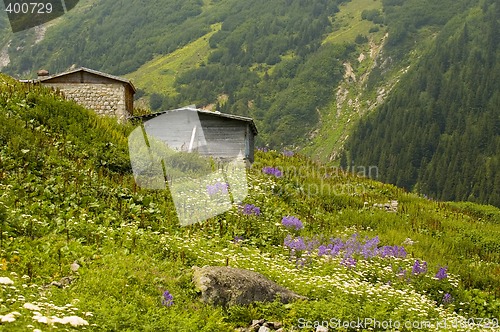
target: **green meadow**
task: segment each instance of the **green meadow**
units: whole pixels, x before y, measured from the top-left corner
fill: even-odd
[[[367,323],[358,330],[414,330],[417,323],[424,330],[453,330],[462,331],[495,329],[500,315],[500,211],[494,207],[461,202],[455,203],[434,201],[366,177],[369,164],[346,170],[324,165],[288,151],[257,151],[254,164],[248,171],[249,195],[242,204],[204,222],[185,227],[179,225],[169,191],[141,189],[135,185],[128,158],[127,136],[134,128],[96,115],[44,88],[22,85],[3,75],[0,79],[0,331],[230,331],[250,325],[254,318],[281,322],[285,331],[315,331],[315,326],[328,322],[332,330],[351,331],[344,323],[360,319]],[[245,306],[213,307],[202,303],[192,281],[192,267],[205,265],[230,266],[253,270],[307,298],[284,306],[278,301]],[[165,291],[173,297],[166,302]],[[390,321],[400,326],[385,326]]]

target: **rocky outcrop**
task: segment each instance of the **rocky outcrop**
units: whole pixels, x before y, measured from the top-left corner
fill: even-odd
[[[398,210],[398,206],[399,204],[397,200],[392,200],[387,203],[382,204],[378,203],[376,203],[372,206],[376,208],[382,209],[388,212],[397,212]]]
[[[201,300],[205,303],[224,306],[233,305],[246,305],[255,302],[273,302],[278,296],[282,302],[287,303],[296,300],[306,298],[295,293],[277,284],[258,273],[243,269],[229,267],[211,266],[205,266],[201,268],[194,267],[193,281],[196,287],[201,293]]]

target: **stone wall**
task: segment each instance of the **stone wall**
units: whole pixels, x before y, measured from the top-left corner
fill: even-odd
[[[93,110],[99,115],[116,117],[120,122],[125,122],[128,115],[129,115],[126,109],[125,94],[125,87],[120,84],[98,84],[80,83],[76,84],[62,83],[44,83],[44,85],[61,90],[67,99],[70,99],[85,107]]]

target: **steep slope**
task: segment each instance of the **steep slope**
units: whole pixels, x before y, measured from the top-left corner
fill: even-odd
[[[371,116],[363,120],[354,132],[347,146],[350,152],[350,161],[360,165],[375,165],[379,167],[381,179],[410,189],[414,188],[435,198],[447,200],[471,200],[500,206],[500,114],[498,106],[500,102],[498,90],[500,53],[498,35],[500,6],[495,1],[485,1],[481,7],[477,7],[451,21],[437,37],[432,48],[406,76],[402,78],[400,84],[384,105]]]
[[[138,77],[132,73],[151,60],[169,56],[176,50],[188,49],[199,38],[208,37],[210,50],[206,64],[184,68],[176,74],[175,70],[166,72],[165,88],[140,78],[144,85],[138,87],[150,94],[164,92],[163,101],[157,102],[162,108],[177,107],[184,104],[211,105],[222,99],[228,102],[214,106],[233,113],[254,116],[261,124],[264,139],[271,139],[269,135],[286,112],[288,120],[272,136],[272,144],[293,143],[302,138],[317,122],[316,108],[328,101],[332,82],[337,82],[340,76],[334,74],[342,64],[335,59],[347,55],[343,46],[334,51],[330,45],[321,46],[323,38],[332,31],[332,22],[342,0],[332,2],[319,0],[310,1],[286,0],[271,3],[264,1],[249,3],[234,0],[214,1],[180,1],[157,2],[130,1],[126,4],[109,1],[94,2],[89,0],[80,2],[75,9],[54,22],[47,30],[43,40],[33,46],[31,41],[37,38],[33,30],[17,34],[4,44],[11,59],[3,71],[23,78],[32,77],[37,69],[44,67],[55,73],[71,66],[85,66],[119,75],[130,73],[130,77]],[[210,36],[211,26],[222,23],[220,31]],[[314,68],[315,61],[323,63],[324,69]],[[309,80],[312,84],[306,84],[305,75],[317,75]],[[295,127],[290,136],[285,124]],[[333,78],[322,77],[322,69]],[[175,92],[169,87],[174,80]],[[299,90],[303,96],[296,96],[295,90]],[[295,101],[287,101],[291,96],[295,97]],[[298,82],[289,85],[297,77]]]
[[[3,71],[22,78],[33,77],[37,69],[44,67],[55,73],[73,66],[85,66],[134,79],[144,102],[136,104],[142,107],[150,105],[154,110],[172,108],[190,104],[230,113],[253,116],[259,128],[258,145],[290,146],[323,161],[380,166],[380,178],[410,188],[421,189],[438,199],[469,199],[498,204],[497,194],[487,197],[498,185],[497,173],[498,159],[494,142],[481,143],[496,135],[496,114],[487,111],[486,103],[497,104],[496,97],[483,96],[472,102],[464,84],[460,87],[449,77],[462,75],[459,67],[448,68],[446,57],[457,58],[439,48],[443,45],[466,48],[467,67],[476,66],[486,71],[480,60],[471,62],[475,55],[486,59],[489,51],[474,51],[475,47],[488,48],[499,41],[492,37],[480,39],[481,46],[475,45],[479,29],[497,29],[471,23],[467,29],[471,42],[459,46],[446,43],[458,21],[465,18],[470,8],[488,8],[492,1],[474,0],[441,1],[421,0],[354,0],[350,1],[292,0],[242,2],[238,0],[144,1],[135,0],[127,2],[82,0],[74,10],[44,27],[11,35],[4,16],[0,20],[0,65]],[[361,130],[353,134],[354,125],[382,104],[392,109],[405,107],[433,109],[436,114],[442,112],[441,104],[487,112],[473,126],[476,130],[487,123],[491,128],[480,133],[468,133],[466,150],[458,146],[454,129],[435,129],[417,143],[408,134],[405,139],[391,133],[390,138],[382,140]],[[489,84],[474,76],[470,70],[463,73],[469,87],[481,81],[481,90],[487,94],[498,81],[490,62],[486,63]],[[461,163],[468,169],[466,178],[445,181],[436,169],[449,168],[451,172],[459,175]],[[452,93],[435,95],[437,90],[414,85],[418,79],[423,86],[428,84],[454,86],[460,95]],[[375,149],[382,157],[373,156],[366,140],[360,144],[360,137],[378,142]],[[465,122],[472,123],[476,112],[460,111],[457,118],[470,117]],[[438,83],[434,77],[425,78],[434,70],[441,70],[442,80]],[[425,127],[436,119],[414,116]],[[379,130],[392,124],[380,118],[375,127]],[[398,152],[397,143],[411,148],[404,156]],[[352,154],[350,159],[345,152],[345,143],[350,138]],[[434,157],[446,151],[455,156],[445,160]],[[438,145],[434,140],[443,133],[450,136]],[[472,161],[480,161],[482,170],[473,171]],[[440,31],[453,18],[446,31]],[[396,96],[385,103],[395,90]],[[481,149],[475,149],[477,141]]]
[[[248,172],[250,194],[245,201],[247,208],[236,205],[229,211],[202,223],[183,228],[179,227],[170,195],[166,191],[140,189],[135,185],[128,167],[126,137],[132,128],[119,125],[113,120],[101,118],[47,89],[22,84],[0,74],[0,296],[4,300],[0,313],[3,328],[13,331],[44,329],[100,331],[149,330],[208,331],[230,331],[250,325],[254,318],[280,322],[287,331],[301,326],[305,332],[315,331],[311,324],[333,317],[341,322],[369,318],[379,321],[407,322],[426,321],[429,329],[442,328],[445,320],[465,323],[469,317],[497,317],[500,312],[499,244],[500,230],[500,209],[468,203],[438,203],[400,189],[314,162],[303,156],[273,151],[256,153],[256,162]],[[192,267],[205,265],[231,266],[254,270],[309,299],[285,305],[278,302],[221,308],[200,304],[198,292],[191,283]],[[467,330],[484,330],[485,325],[467,326]],[[281,172],[266,172],[272,166]]]
[[[166,54],[208,32],[209,26],[204,22],[191,19],[202,13],[203,4],[201,0],[179,1],[151,1],[147,2],[136,0],[126,2],[81,0],[75,9],[56,20],[49,23],[49,27],[43,41],[35,45],[29,42],[36,38],[35,28],[12,36],[9,48],[12,62],[3,71],[19,75],[31,75],[41,68],[49,68],[51,72],[63,71],[73,65],[89,67],[119,75],[136,70],[139,66],[152,59],[155,54]],[[9,34],[7,25],[2,34]]]
[[[210,50],[209,41],[210,37],[220,29],[220,24],[214,24],[210,32],[194,41],[166,55],[158,56],[154,59],[144,64],[131,74],[126,75],[136,86],[140,87],[149,94],[155,93],[171,97],[175,97],[178,93],[174,86],[175,80],[177,76],[186,71],[203,65],[208,59]]]
[[[415,66],[419,59],[426,56],[428,50],[434,43],[434,37],[450,19],[478,3],[474,1],[442,1],[438,3],[429,1],[383,1],[377,6],[377,2],[353,1],[341,7],[336,24],[342,29],[332,32],[326,40],[356,43],[356,49],[349,58],[343,59],[344,78],[335,89],[335,98],[327,105],[320,109],[320,122],[311,136],[311,140],[305,145],[303,151],[323,161],[341,162],[345,167],[344,147],[358,121],[382,104],[411,68]],[[399,87],[405,90],[405,85]]]

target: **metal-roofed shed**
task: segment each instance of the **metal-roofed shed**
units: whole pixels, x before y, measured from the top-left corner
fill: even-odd
[[[202,155],[228,160],[233,159],[239,155],[243,155],[248,162],[253,163],[254,157],[255,136],[259,133],[252,118],[203,110],[192,107],[184,107],[177,109],[164,111],[142,116],[132,117],[132,120],[143,122],[145,131],[147,135],[161,140],[174,150],[191,152],[196,151]]]

